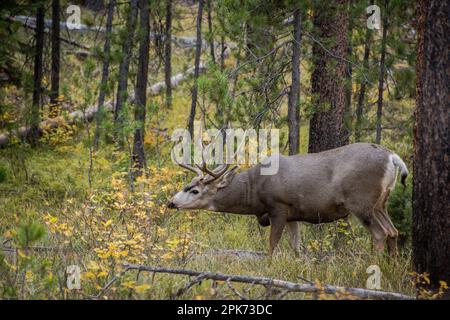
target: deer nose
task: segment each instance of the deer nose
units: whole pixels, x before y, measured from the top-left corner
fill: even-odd
[[[167,204],[167,207],[171,209],[176,208],[176,205],[171,201],[170,200]]]

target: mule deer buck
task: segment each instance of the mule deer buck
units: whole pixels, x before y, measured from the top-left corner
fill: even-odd
[[[230,168],[226,163],[213,170],[208,168],[204,162],[196,167],[180,163],[180,165],[198,175],[169,201],[168,207],[185,210],[198,209],[247,215],[255,215],[262,226],[271,226],[269,255],[272,255],[286,225],[289,236],[289,243],[298,256],[298,220],[315,224],[336,221],[352,213],[371,234],[376,250],[383,251],[386,242],[390,256],[396,253],[398,232],[387,214],[386,203],[390,192],[395,185],[399,168],[403,186],[408,173],[407,167],[398,155],[378,145],[366,143],[357,143],[314,154],[286,156],[279,155],[279,171],[274,175],[261,175],[261,163],[241,173],[237,173],[237,166]],[[268,161],[274,161],[272,155]]]

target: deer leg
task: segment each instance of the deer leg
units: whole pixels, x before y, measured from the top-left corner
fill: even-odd
[[[387,241],[387,247],[389,255],[392,257],[396,256],[398,254],[397,247],[397,237],[394,237],[388,236]]]
[[[272,256],[275,249],[280,239],[287,220],[287,216],[286,213],[277,211],[278,212],[271,213],[269,216],[271,228],[270,232],[269,255]]]
[[[397,253],[397,245],[398,231],[393,224],[389,216],[385,210],[386,209],[381,209],[377,211],[377,213],[384,226],[387,230],[387,237],[386,241],[387,245],[388,253],[391,256],[395,256]]]
[[[385,246],[385,242],[388,235],[388,233],[386,229],[383,225],[381,221],[375,215],[375,209],[364,209],[360,211],[352,211],[356,217],[360,220],[364,227],[369,231],[371,235],[373,240],[374,248],[378,251],[383,251]],[[370,214],[366,213],[370,211]]]
[[[293,221],[295,222],[288,222],[287,224],[287,228],[289,236],[289,243],[291,247],[294,251],[295,255],[298,257],[300,256],[299,247],[299,227],[298,222]]]
[[[387,211],[387,200],[389,196],[390,190],[388,190],[385,196],[385,198],[383,204],[383,209],[382,211],[387,221],[391,227],[391,230],[389,236],[388,234],[387,243],[388,252],[390,256],[396,256],[398,252],[397,249],[397,245],[398,231],[393,224],[391,220]]]
[[[270,221],[269,216],[268,214],[264,214],[260,216],[257,216],[257,218],[258,222],[261,226],[266,227],[270,225]]]

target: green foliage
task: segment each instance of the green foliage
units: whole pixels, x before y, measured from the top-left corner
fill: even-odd
[[[1,162],[0,163],[0,183],[2,183],[6,181],[7,177],[7,169],[5,165]]]
[[[406,182],[406,188],[404,189],[402,185],[398,183],[394,190],[391,192],[388,203],[388,212],[395,226],[399,232],[399,244],[402,245],[408,244],[411,240],[411,236],[412,228],[411,230],[412,220],[412,179],[408,178]]]
[[[38,241],[42,239],[46,234],[46,227],[37,221],[33,220],[30,220],[25,222],[20,223],[16,230],[16,234],[14,240],[17,245],[22,248],[26,248],[33,243]]]

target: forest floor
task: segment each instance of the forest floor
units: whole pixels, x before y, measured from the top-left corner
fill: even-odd
[[[183,212],[166,209],[165,205],[168,199],[190,180],[190,176],[180,168],[173,165],[169,157],[171,143],[168,138],[154,131],[148,131],[146,137],[149,171],[149,177],[138,179],[131,193],[128,175],[129,153],[106,144],[93,154],[91,167],[89,145],[85,129],[74,127],[44,135],[42,146],[34,150],[25,146],[3,149],[0,155],[0,163],[6,170],[6,178],[0,185],[0,239],[4,248],[18,248],[18,251],[4,251],[5,261],[0,267],[2,274],[0,294],[4,297],[39,298],[84,298],[100,294],[101,298],[166,299],[189,279],[185,276],[127,272],[103,293],[102,288],[120,271],[122,263],[132,263],[242,275],[270,277],[302,283],[308,280],[315,283],[365,288],[368,277],[367,268],[373,264],[381,267],[381,290],[413,294],[409,245],[402,248],[398,257],[392,258],[373,252],[369,235],[355,219],[320,225],[301,224],[301,257],[295,257],[284,236],[278,251],[272,259],[258,253],[266,253],[268,245],[268,228],[261,228],[254,217],[214,213],[200,210]],[[181,296],[190,299],[219,298],[238,298],[226,284],[219,284],[216,289],[210,281],[204,281]],[[64,284],[67,265],[78,265],[82,272],[81,290],[67,290]],[[270,292],[261,287],[253,285],[235,285],[235,289],[250,298],[276,298],[277,292]],[[176,93],[174,107],[165,117],[176,123],[187,117],[184,98]],[[284,298],[313,298],[308,294],[292,293]],[[238,255],[226,250],[243,250],[249,252]],[[44,235],[39,235],[40,228],[45,230]]]

